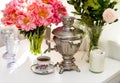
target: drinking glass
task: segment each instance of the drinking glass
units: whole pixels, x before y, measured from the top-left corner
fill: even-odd
[[[15,37],[14,32],[12,29],[3,29],[2,31],[1,29],[2,40],[3,38],[3,43],[4,43],[6,47],[6,51],[3,55],[4,60],[5,59],[8,59],[13,58],[16,54],[19,42],[19,40]]]

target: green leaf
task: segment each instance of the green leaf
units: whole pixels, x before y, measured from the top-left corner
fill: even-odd
[[[114,6],[118,3],[114,1],[114,2],[111,3],[107,6],[110,8],[114,8]]]
[[[93,8],[93,10],[95,10],[99,9],[100,5],[97,0],[88,0],[87,2],[88,6]]]

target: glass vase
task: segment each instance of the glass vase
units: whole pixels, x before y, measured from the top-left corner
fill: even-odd
[[[20,33],[24,35],[28,40],[30,44],[30,51],[33,55],[37,55],[41,53],[42,53],[41,45],[44,38],[44,32],[46,28],[45,26],[41,26],[39,27],[40,26],[36,27],[36,29],[28,31],[20,30]]]
[[[41,45],[44,38],[44,35],[42,33],[39,37],[36,35],[32,35],[34,36],[28,39],[30,43],[30,52],[35,55],[42,53]]]
[[[105,52],[101,50],[97,47],[93,47],[90,52],[89,61],[89,67],[90,71],[96,73],[100,73],[104,71],[104,67],[105,57]]]

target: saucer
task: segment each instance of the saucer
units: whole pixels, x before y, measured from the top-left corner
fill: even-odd
[[[39,64],[33,64],[31,67],[31,69],[34,73],[43,75],[50,74],[54,72],[54,65],[53,64],[49,64],[49,66],[45,69],[40,69],[38,65]]]

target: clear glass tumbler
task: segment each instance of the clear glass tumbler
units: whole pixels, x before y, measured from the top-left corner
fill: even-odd
[[[7,52],[7,59],[8,65],[7,63],[7,68],[11,68],[10,69],[14,68],[14,67],[16,63],[16,57],[19,47],[19,39],[11,35],[8,39],[6,44]]]
[[[16,37],[15,39],[14,31],[11,29],[3,29],[2,31],[1,29],[2,40],[3,38],[3,43],[4,43],[6,47],[6,51],[3,55],[4,60],[5,59],[8,59],[13,58],[16,54],[16,52],[18,48],[19,41]]]

